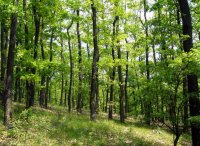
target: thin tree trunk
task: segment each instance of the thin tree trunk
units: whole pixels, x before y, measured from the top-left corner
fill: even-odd
[[[157,64],[156,57],[155,44],[155,36],[153,36],[153,43],[152,47],[153,51],[153,56],[154,64],[156,65]]]
[[[61,76],[62,76],[61,83],[61,91],[60,95],[61,93],[60,98],[60,105],[63,105],[63,98],[64,84],[64,75],[62,71]]]
[[[51,78],[47,76],[46,79],[46,84],[45,97],[44,103],[45,102],[44,104],[46,105],[44,105],[47,110],[48,107],[48,100],[50,102],[51,97],[50,96],[51,93],[50,88],[50,82]]]
[[[41,83],[40,96],[39,103],[42,108],[44,106],[45,94],[46,90],[45,87],[46,89],[45,84],[45,76],[44,69],[42,72]],[[45,58],[44,48],[43,41],[43,36],[44,24],[43,17],[42,20],[42,26],[41,24],[42,28],[40,40],[41,49],[42,59],[44,62]]]
[[[4,84],[6,69],[6,64],[7,54],[8,38],[8,29],[7,31],[4,21],[4,19],[1,23],[1,74],[0,78],[1,88],[4,89]],[[3,90],[0,90],[0,100],[4,101],[3,100]]]
[[[54,34],[54,30],[55,29],[51,28],[51,32],[50,43],[50,56],[49,61],[52,62],[53,58],[53,40]]]
[[[29,34],[28,27],[26,20],[26,0],[23,0],[23,5],[24,19],[25,21],[24,26],[25,36],[25,40],[24,45],[25,43],[25,48],[28,52],[29,48],[28,43],[29,43],[29,39],[28,34]],[[26,107],[29,107],[29,100],[31,97],[30,89],[31,87],[30,88],[31,84],[30,81],[26,80],[26,92],[27,90],[26,95]],[[30,67],[27,67],[26,70],[29,74],[30,71]]]
[[[50,101],[50,97],[51,98],[49,94],[50,94],[50,93],[49,89],[50,90],[49,86],[50,88],[51,75],[48,75],[46,78],[46,86],[45,97],[44,102],[45,108],[48,108],[48,101]],[[55,29],[51,28],[51,32],[50,43],[50,52],[49,61],[52,62],[53,58],[53,42],[54,34],[54,30]]]
[[[98,85],[97,86],[98,82],[98,71],[97,64],[99,60],[99,54],[98,41],[97,34],[98,36],[97,21],[97,10],[94,4],[94,0],[92,0],[91,8],[92,10],[92,14],[93,30],[93,37],[94,51],[93,55],[92,70],[91,82],[90,99],[90,119],[92,120],[96,120],[96,100],[95,95],[97,95]]]
[[[110,88],[110,92],[109,107],[109,113],[108,117],[109,119],[113,119],[113,104],[114,88],[114,84],[115,76],[116,68],[117,67],[113,66],[112,71],[112,73],[110,77],[112,84],[111,82]],[[112,41],[113,41],[112,48],[112,57],[114,63],[115,61],[115,51],[114,47],[115,47],[114,43],[116,36],[116,24],[118,17],[116,16],[114,21],[113,22],[113,34],[112,38],[113,36]]]
[[[178,136],[177,134],[174,140],[174,146],[177,146],[179,138],[180,138],[180,137],[179,133]]]
[[[70,79],[69,83],[68,96],[68,112],[71,112],[71,104],[72,106],[71,102],[72,94],[72,90],[73,76],[73,62],[72,53],[71,38],[69,32],[69,31],[73,24],[73,20],[72,20],[67,29],[68,43],[69,50],[70,60]]]
[[[78,56],[79,70],[79,74],[78,72],[79,77],[78,92],[78,98],[77,107],[77,111],[80,113],[82,113],[82,59],[81,44],[81,40],[80,31],[80,27],[79,20],[77,22],[77,30],[78,46]],[[77,15],[78,19],[79,19],[79,8],[77,11]]]
[[[38,55],[37,48],[38,48],[38,44],[40,29],[40,18],[39,18],[36,5],[34,4],[32,8],[33,9],[33,13],[35,26],[35,33],[34,37],[35,35],[34,44],[34,50],[33,59],[36,60]],[[27,102],[28,106],[27,104],[27,107],[30,107],[34,105],[35,88],[35,83],[34,79],[31,79],[31,81],[28,81],[28,89],[27,89],[29,94],[29,98]],[[31,73],[34,74],[36,73],[36,69],[35,67],[31,67]]]
[[[42,75],[41,80],[41,87],[40,94],[39,103],[42,108],[44,106],[45,94],[45,77],[46,76]]]
[[[125,117],[129,116],[127,115],[129,112],[129,105],[128,90],[128,65],[129,53],[127,50],[126,55],[126,59],[127,61],[126,68],[125,83]]]
[[[122,69],[121,65],[118,65],[118,71],[119,83],[120,91],[119,96],[120,104],[119,102],[120,106],[120,122],[124,123],[125,118],[124,103],[124,93],[125,95],[124,90],[124,85],[122,73]],[[118,45],[117,48],[118,59],[120,60],[121,58],[121,50],[119,44],[119,40],[117,40]],[[116,16],[116,35],[118,35],[119,27],[119,16]]]
[[[106,114],[108,110],[108,105],[109,93],[109,86],[107,84],[106,94],[106,98],[105,109]]]
[[[21,91],[19,90],[21,89],[20,86],[20,79],[19,75],[20,69],[19,67],[16,67],[16,73],[15,86],[15,90],[14,99],[15,103],[19,98],[19,95]]]
[[[65,82],[65,87],[64,92],[65,90],[64,97],[64,106],[68,105],[67,104],[67,79]]]
[[[63,104],[63,90],[64,90],[64,74],[62,70],[61,76],[62,75],[62,81],[61,81],[61,96],[60,96],[60,105],[62,105]],[[64,57],[63,57],[63,39],[61,35],[61,53],[60,53],[61,61],[62,61],[62,63],[65,63],[65,61],[64,61]],[[66,106],[66,95],[65,95],[65,99],[64,99],[64,106]],[[65,92],[65,94],[67,93]],[[67,88],[65,87],[65,88]],[[66,90],[66,89],[65,89]]]
[[[183,118],[184,128],[187,129],[189,128],[187,128],[188,126],[188,120],[189,116],[188,111],[189,111],[188,106],[188,102],[187,91],[188,93],[187,88],[187,77],[184,77],[183,80],[183,96],[185,101],[184,104],[184,113]]]
[[[19,90],[18,95],[19,93],[18,97],[18,101],[20,104],[23,96],[23,86],[21,85],[23,85],[21,80],[19,78],[19,85],[18,83],[19,88],[18,86]]]
[[[125,89],[124,87],[125,93],[125,118],[127,118],[129,111],[129,103],[128,92],[128,88],[127,90],[128,86],[128,67],[129,69],[128,63],[129,57],[129,53],[130,52],[126,51],[126,66],[125,81]],[[126,0],[125,1],[125,12],[127,12],[127,4]],[[126,44],[128,43],[127,37],[125,40]],[[124,33],[127,34],[126,29]],[[125,26],[126,24],[126,18],[125,20]]]
[[[87,50],[88,60],[90,60],[90,51],[89,42],[88,40],[86,46]],[[89,24],[87,24],[87,38],[89,38],[89,31],[90,29]]]
[[[11,17],[10,39],[9,44],[7,67],[6,78],[5,83],[4,100],[4,125],[6,126],[11,123],[12,117],[12,95],[13,95],[12,91],[13,85],[12,87],[13,82],[13,78],[14,60],[14,56],[16,40],[16,36],[17,20],[17,14],[12,14]],[[15,3],[15,5],[18,5],[18,0],[16,0]]]
[[[148,83],[150,79],[149,63],[149,53],[148,40],[147,42],[148,36],[148,32],[147,17],[147,2],[148,1],[144,0],[144,11],[145,27],[145,35],[146,39],[145,43],[146,55],[146,78]],[[151,102],[149,100],[145,99],[145,116],[146,122],[149,126],[151,121],[151,119],[150,121],[151,115]],[[149,91],[148,92],[149,88],[150,87],[147,87],[147,94]],[[149,96],[148,94],[147,96]]]
[[[99,109],[99,79],[97,77],[97,85],[96,98],[95,110],[98,115]],[[97,71],[98,73],[98,69],[97,67]]]
[[[74,79],[72,83],[72,95],[71,96],[72,97],[72,109],[74,109],[75,108],[75,98],[74,98],[74,95],[75,95],[75,88],[73,88],[75,81]],[[72,47],[72,50],[73,50],[73,47]],[[73,78],[73,76],[72,77]],[[73,45],[72,45],[73,46]]]

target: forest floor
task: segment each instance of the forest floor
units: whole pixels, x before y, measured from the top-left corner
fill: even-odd
[[[4,126],[2,124],[2,110],[0,110],[0,121],[1,119],[0,128],[0,145],[8,145],[41,146],[48,146],[52,145],[59,146],[77,146],[81,145],[86,146],[144,146],[169,146],[173,145],[173,135],[169,131],[162,127],[154,126],[149,127],[135,119],[131,118],[124,124],[119,123],[117,119],[115,120],[107,120],[107,115],[103,114],[99,114],[97,119],[95,122],[91,122],[87,113],[81,115],[76,113],[77,112],[67,113],[67,108],[55,107],[47,110],[36,107],[28,110],[24,110],[22,106],[14,104],[14,121],[12,126],[9,130],[5,130]],[[191,140],[189,135],[183,135],[179,141],[179,145],[187,146],[191,146]]]

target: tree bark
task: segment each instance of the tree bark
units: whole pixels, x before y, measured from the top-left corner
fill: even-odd
[[[181,14],[182,22],[182,27],[183,35],[187,35],[191,38],[189,38],[183,41],[183,47],[185,52],[190,52],[193,46],[192,29],[192,24],[190,10],[189,5],[187,0],[178,0],[178,2]],[[197,77],[194,73],[192,74],[187,75],[188,90],[188,94],[190,111],[190,115],[191,117],[200,115],[200,104],[198,92],[199,91],[198,86],[198,79]],[[199,126],[196,126],[195,123],[191,123],[192,138],[192,142],[193,146],[196,146],[200,145],[200,138],[199,140],[200,134],[200,130]]]
[[[127,50],[126,55],[126,59],[127,61],[126,68],[125,83],[125,90],[124,88],[125,92],[125,117],[127,118],[129,111],[129,105],[128,90],[128,67],[129,69],[128,65],[129,53]]]
[[[61,78],[62,76],[61,83],[61,90],[60,101],[60,105],[62,105],[63,103],[63,91],[65,91],[64,95],[65,97],[64,98],[64,106],[66,106],[66,89],[64,89],[64,73],[65,72],[61,71]],[[65,63],[63,55],[63,39],[61,35],[61,52],[60,55],[62,64],[63,63]]]
[[[98,41],[97,34],[98,36],[97,21],[97,10],[94,4],[94,0],[91,0],[92,4],[91,3],[92,14],[93,30],[93,37],[94,51],[93,55],[92,70],[91,82],[90,99],[90,119],[92,120],[96,120],[96,100],[95,96],[97,95],[98,91],[97,92],[98,88],[98,71],[97,64],[99,60],[99,54]]]
[[[110,77],[112,84],[111,82],[110,88],[110,92],[109,107],[109,112],[108,117],[109,119],[113,119],[113,103],[114,89],[114,85],[115,75],[116,69],[115,64],[112,69],[112,73]],[[118,17],[116,16],[113,22],[113,29],[112,44],[113,42],[112,47],[112,59],[114,63],[115,61],[115,51],[114,47],[115,47],[114,43],[116,36],[116,24]]]
[[[89,59],[90,61],[90,49],[89,40],[89,36],[90,24],[87,23],[87,38],[88,38],[86,46],[87,50],[88,61]]]
[[[16,67],[16,74],[15,85],[15,89],[14,100],[15,102],[19,100],[20,96],[19,98],[21,90],[20,81],[21,83],[19,74],[20,70],[20,67]]]
[[[35,32],[34,37],[35,35],[34,43],[33,58],[35,61],[37,58],[38,54],[37,50],[38,48],[38,44],[40,29],[40,17],[38,15],[36,4],[34,3],[32,7],[34,20],[35,28]],[[26,105],[28,108],[34,105],[35,88],[35,83],[34,79],[31,79],[31,80],[27,82],[27,86],[28,98],[27,105]],[[32,74],[35,74],[36,73],[36,69],[35,67],[31,67],[30,69]],[[36,3],[36,0],[35,1]]]
[[[7,69],[5,83],[4,100],[4,125],[7,126],[9,125],[12,119],[12,106],[13,84],[13,78],[14,60],[14,54],[16,42],[16,37],[17,19],[17,14],[12,14],[11,16],[11,20],[10,37],[8,54]],[[18,5],[18,0],[16,0],[15,3],[15,5]]]
[[[146,38],[145,43],[146,59],[146,75],[147,83],[149,82],[150,78],[149,63],[149,52],[148,39],[147,41],[148,37],[148,32],[147,17],[147,2],[146,0],[142,1],[144,2],[144,11],[145,27],[145,36]],[[151,104],[150,100],[145,99],[145,116],[146,124],[150,125],[151,119],[150,121],[151,115]],[[147,87],[147,94],[149,91],[149,87]],[[148,94],[147,96],[149,96]]]
[[[42,108],[44,106],[45,94],[46,90],[45,87],[46,89],[45,84],[45,79],[46,81],[44,70],[42,70],[41,81],[41,83],[40,96],[39,103]],[[42,19],[42,23],[41,21],[42,25],[41,26],[42,30],[40,34],[41,35],[40,40],[42,59],[44,62],[45,58],[44,48],[43,41],[43,36],[44,24],[43,17]]]
[[[72,91],[73,77],[73,62],[72,53],[71,38],[69,32],[69,31],[73,24],[73,20],[72,20],[69,25],[67,29],[68,43],[69,50],[70,60],[70,79],[69,83],[68,96],[68,112],[72,112],[71,111],[72,102],[71,104],[72,95]]]
[[[108,105],[109,93],[109,86],[107,84],[106,93],[106,97],[105,110],[106,114],[108,110]]]
[[[68,105],[67,104],[67,81],[66,79],[65,83],[64,96],[64,106]]]
[[[4,84],[6,70],[6,66],[7,52],[8,36],[8,31],[5,25],[4,19],[1,23],[1,72],[0,81],[1,85],[0,89],[1,87],[0,92],[0,100],[4,101],[3,100],[3,92],[4,92],[3,90],[5,85]]]
[[[77,11],[78,22],[77,20],[77,31],[78,47],[78,59],[79,71],[78,76],[79,74],[79,78],[78,93],[78,98],[77,107],[77,111],[80,113],[82,113],[82,58],[81,43],[80,29],[79,18],[80,14],[79,13],[79,8]]]
[[[24,41],[25,48],[28,52],[29,48],[29,44],[28,46],[29,40],[29,36],[28,38],[29,33],[28,26],[26,20],[27,22],[26,9],[26,0],[23,0],[23,6],[24,18],[25,22],[24,26],[25,38],[25,43]],[[26,106],[28,109],[29,105],[29,101],[31,98],[31,85],[30,81],[26,80],[26,92],[27,90],[26,95]],[[27,67],[26,70],[29,74],[30,72],[30,67]]]
[[[118,73],[119,83],[120,91],[119,91],[120,109],[119,108],[120,112],[120,122],[124,123],[125,118],[124,103],[124,93],[125,95],[124,90],[124,83],[122,73],[122,69],[121,65],[118,65]],[[119,45],[119,40],[117,40],[117,50],[118,58],[120,61],[121,57],[121,49]],[[119,29],[119,16],[116,16],[116,35],[118,35]]]

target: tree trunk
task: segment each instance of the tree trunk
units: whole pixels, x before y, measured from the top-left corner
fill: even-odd
[[[47,76],[46,79],[46,85],[45,96],[44,103],[45,101],[44,105],[47,110],[48,107],[48,100],[49,102],[51,98],[50,95],[51,94],[50,87],[50,82],[51,78]]]
[[[129,112],[129,103],[128,92],[128,88],[127,90],[128,86],[128,65],[129,53],[127,50],[126,54],[126,58],[127,62],[126,67],[125,83],[125,117],[129,116],[127,115]]]
[[[178,0],[179,5],[182,19],[182,25],[183,35],[187,35],[191,37],[183,41],[183,47],[185,52],[190,52],[191,48],[193,47],[192,28],[192,24],[190,10],[189,5],[187,0]],[[188,92],[189,102],[190,112],[190,116],[199,116],[200,114],[200,104],[198,92],[199,91],[198,86],[198,79],[196,75],[194,74],[189,74],[188,76],[187,74]],[[191,123],[192,139],[193,146],[199,146],[200,144],[200,127],[195,125],[195,123]]]
[[[46,76],[42,75],[41,80],[41,85],[40,94],[39,103],[42,108],[44,106],[45,94],[45,77]]]
[[[88,42],[89,39],[88,38],[87,43],[86,45],[87,51],[88,60],[90,60],[90,51],[89,40]],[[91,24],[87,24],[87,39],[88,37],[89,38],[89,34],[90,26],[89,25]]]
[[[50,96],[51,90],[50,92],[50,87],[51,75],[48,75],[46,78],[46,88],[45,95],[44,104],[45,108],[48,108],[48,100],[49,102],[51,97]],[[51,28],[51,32],[50,43],[50,52],[49,61],[52,62],[53,58],[53,42],[54,34],[54,30],[55,29]]]
[[[4,101],[3,100],[4,97],[3,96],[4,83],[6,70],[6,63],[7,53],[8,37],[8,31],[5,25],[4,20],[1,23],[1,72],[0,81],[1,85],[0,89],[1,87],[0,92],[0,100]]]
[[[78,57],[79,71],[78,75],[79,77],[78,92],[78,98],[77,107],[77,111],[80,113],[82,113],[82,59],[81,44],[81,40],[80,31],[80,27],[79,20],[77,22],[77,30],[78,46]],[[78,19],[79,19],[79,8],[77,11],[77,15]]]
[[[179,138],[180,138],[180,134],[176,134],[176,136],[174,140],[174,146],[177,146]]]
[[[122,69],[121,65],[118,65],[118,71],[119,83],[120,91],[119,95],[120,103],[119,102],[120,106],[120,122],[124,123],[125,116],[124,105],[124,85],[122,73]],[[118,59],[120,60],[121,58],[121,51],[120,47],[121,46],[117,46]],[[117,15],[117,17],[116,21],[117,20],[116,32],[118,35],[119,27],[119,18]],[[119,45],[119,41],[117,41],[118,45]]]
[[[113,119],[113,104],[114,88],[114,84],[115,76],[116,68],[117,67],[113,66],[112,71],[112,73],[110,77],[112,84],[111,82],[110,88],[110,92],[109,107],[109,113],[108,117],[109,119]],[[118,17],[116,16],[114,21],[113,22],[113,29],[112,44],[113,42],[112,47],[112,57],[114,63],[115,61],[115,52],[114,47],[115,47],[114,43],[116,36],[116,24]]]
[[[106,97],[105,110],[106,114],[108,110],[107,111],[108,107],[108,103],[109,93],[109,86],[107,85],[106,93]]]
[[[62,70],[61,75],[62,75],[61,88],[61,92],[60,101],[60,105],[64,104],[63,103],[63,98],[64,84],[64,74]],[[63,55],[63,39],[61,35],[61,55],[60,53],[61,57],[60,55],[62,63],[65,63]],[[64,106],[66,106],[66,90],[65,88],[65,93]]]
[[[24,26],[25,36],[25,44],[24,42],[25,46],[25,48],[28,52],[29,48],[28,44],[29,42],[29,40],[28,33],[29,35],[28,26],[26,22],[26,0],[23,0],[23,4],[24,18],[25,22]],[[31,99],[31,92],[30,94],[31,89],[31,85],[30,81],[26,80],[26,92],[27,90],[26,95],[26,107],[29,107],[29,99]],[[27,67],[26,70],[29,74],[30,71],[30,67]]]
[[[122,122],[123,124],[125,116],[124,109],[124,87],[123,83],[122,70],[121,65],[119,65],[118,68],[119,80],[120,92],[119,96],[120,100],[120,122]],[[118,59],[121,59],[121,51],[119,47],[118,50]]]
[[[97,86],[98,82],[97,83],[98,79],[98,71],[97,64],[99,60],[99,54],[98,41],[97,34],[98,36],[97,21],[97,10],[94,4],[94,0],[92,0],[91,8],[92,10],[92,14],[93,30],[93,37],[94,51],[93,55],[92,70],[91,82],[90,99],[90,119],[92,120],[96,120],[96,100],[95,95],[97,95],[98,85]]]
[[[35,28],[35,33],[34,37],[35,35],[34,44],[33,59],[36,60],[38,55],[37,48],[38,48],[38,44],[40,29],[40,19],[38,15],[37,8],[35,4],[34,3],[32,7],[33,11],[34,20]],[[27,82],[28,83],[27,87],[28,87],[27,91],[28,89],[29,96],[28,96],[29,98],[27,102],[27,107],[30,107],[34,105],[35,88],[35,83],[34,79],[30,79],[32,80]],[[31,67],[31,73],[34,74],[36,73],[36,69],[35,67]]]
[[[71,38],[69,32],[69,31],[73,24],[73,20],[72,20],[67,29],[68,43],[69,50],[70,60],[70,79],[68,93],[68,112],[71,112],[71,104],[72,106],[71,102],[72,94],[72,90],[73,76],[73,62],[72,53]]]
[[[53,40],[54,34],[54,30],[55,29],[51,28],[51,32],[50,43],[50,56],[49,61],[51,62],[53,59]]]
[[[46,89],[45,84],[45,78],[46,80],[45,74],[43,69],[42,72],[41,83],[40,96],[39,103],[42,108],[44,106],[45,94],[46,90],[45,87]],[[41,34],[40,41],[41,49],[42,59],[44,62],[45,58],[44,48],[43,41],[43,36],[44,24],[43,17],[42,19],[42,23],[41,27],[42,25],[42,30],[40,36]]]
[[[61,93],[60,98],[60,105],[63,105],[63,98],[64,84],[64,75],[62,71],[61,76],[62,76],[61,83],[61,91],[60,95]]]
[[[148,31],[147,18],[147,14],[146,16],[147,10],[147,2],[148,1],[144,0],[144,11],[145,27],[145,38],[146,36],[145,40],[146,38],[145,42],[146,56],[146,75],[147,83],[149,82],[150,78],[149,63],[149,54],[148,39],[147,41],[148,37]],[[150,125],[151,119],[150,120],[151,116],[151,102],[149,100],[145,99],[145,116],[146,124]],[[149,87],[147,87],[147,94],[149,91]],[[148,94],[145,96],[149,96]]]
[[[20,92],[21,89],[20,84],[20,75],[19,77],[20,68],[18,67],[16,67],[16,74],[15,85],[15,89],[14,100],[15,102],[18,101],[21,90]]]
[[[7,68],[5,84],[4,99],[4,125],[6,126],[11,123],[12,117],[12,100],[13,90],[12,92],[13,85],[12,87],[13,82],[13,78],[14,60],[14,56],[16,40],[16,36],[17,20],[17,14],[12,14],[11,16],[11,20],[10,37],[8,55]],[[15,5],[18,5],[18,0],[16,0]]]
[[[23,85],[21,80],[19,78],[19,86],[18,84],[19,88],[19,92],[18,95],[19,93],[18,97],[18,101],[20,104],[23,96]]]
[[[183,82],[183,96],[185,101],[184,104],[184,110],[183,119],[184,127],[186,130],[187,131],[188,127],[187,129],[188,125],[188,117],[189,119],[188,110],[188,102],[187,91],[188,93],[187,88],[187,77],[184,77]]]
[[[64,106],[68,105],[67,104],[67,79],[65,82],[65,85],[64,89],[65,87],[64,92]]]

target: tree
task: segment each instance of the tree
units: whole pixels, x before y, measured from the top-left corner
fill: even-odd
[[[120,89],[119,93],[120,111],[120,122],[121,122],[123,123],[125,118],[124,107],[124,82],[122,74],[122,67],[120,63],[118,66],[118,71],[119,85]],[[119,44],[119,40],[117,40],[117,49],[118,59],[119,59],[123,58],[121,56],[121,50]],[[116,22],[117,20],[116,32],[118,36],[119,28],[119,16],[115,16],[117,17]]]
[[[78,77],[79,75],[78,94],[77,109],[77,110],[80,114],[82,111],[82,57],[81,42],[80,29],[80,25],[79,21],[80,13],[79,15],[80,10],[78,10],[80,9],[76,10],[78,19],[77,22],[77,31],[78,47],[78,56],[79,70]]]
[[[92,4],[91,2],[92,15],[93,31],[93,39],[94,51],[93,55],[92,70],[91,81],[90,98],[90,116],[91,120],[96,120],[96,108],[97,104],[96,99],[98,91],[97,92],[98,88],[98,69],[97,64],[99,60],[99,54],[98,41],[97,37],[98,33],[97,22],[97,9],[95,5],[94,0],[91,0]]]
[[[67,29],[68,43],[69,50],[70,60],[70,80],[68,94],[68,111],[71,112],[71,104],[72,94],[72,90],[73,76],[73,62],[72,53],[71,38],[69,32],[69,31],[73,24],[73,19],[68,26]]]
[[[14,54],[16,42],[16,38],[17,20],[17,16],[16,12],[12,14],[11,15],[11,20],[10,33],[10,37],[8,53],[7,69],[6,74],[5,82],[4,97],[4,125],[7,126],[10,124],[12,117],[12,105],[13,87],[13,78],[14,60]],[[18,4],[18,0],[17,0],[14,2],[14,6],[17,6]]]
[[[1,25],[1,69],[0,84],[1,82],[0,91],[0,100],[3,100],[3,94],[4,82],[6,70],[6,64],[7,52],[8,36],[8,30],[5,25],[5,20],[2,20]]]
[[[193,46],[192,29],[192,24],[190,10],[189,5],[187,0],[178,0],[178,2],[181,14],[182,20],[182,27],[183,35],[186,35],[190,37],[186,39],[183,42],[183,48],[186,53],[190,52]],[[198,92],[199,92],[198,85],[198,79],[195,73],[190,73],[192,74],[187,75],[188,96],[189,100],[190,114],[191,117],[200,115],[200,104]],[[194,146],[200,145],[200,138],[199,140],[200,134],[200,129],[195,123],[191,123],[192,138],[192,142]]]
[[[148,38],[149,34],[148,33],[147,15],[147,9],[148,11],[147,6],[148,8],[147,3],[147,1],[145,0],[143,1],[144,5],[144,13],[145,25],[144,23],[145,31],[145,45],[146,61],[146,74],[147,84],[149,83],[150,79],[149,63],[149,53]],[[146,122],[149,126],[151,121],[151,119],[150,121],[151,115],[151,102],[152,101],[148,100],[148,96],[146,100],[145,98],[145,108],[146,106],[145,110]],[[149,90],[149,87],[147,87],[147,94]]]
[[[33,59],[36,61],[38,57],[38,46],[40,30],[40,17],[38,13],[38,1],[36,0],[34,0],[32,4],[32,8],[34,20],[35,28],[34,40],[33,55]],[[27,105],[26,105],[28,108],[34,105],[35,89],[35,83],[34,79],[29,80],[31,81],[27,81],[27,86],[26,84],[27,88]],[[34,76],[36,73],[36,67],[32,67],[27,70],[32,73]]]
[[[110,96],[109,103],[110,101],[109,108],[109,113],[108,118],[111,119],[113,118],[113,104],[114,100],[113,102],[114,92],[114,84],[116,68],[115,65],[114,65],[112,69],[112,72],[110,76],[111,81],[110,90]],[[116,37],[116,23],[118,20],[117,21],[118,17],[116,15],[115,18],[113,22],[113,29],[112,44],[112,59],[114,63],[115,61],[115,48],[114,41]]]

